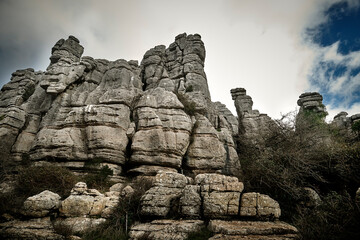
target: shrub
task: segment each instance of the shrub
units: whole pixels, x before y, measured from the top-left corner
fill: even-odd
[[[187,240],[201,240],[208,239],[213,236],[213,233],[205,227],[202,228],[197,232],[190,233],[187,238]]]
[[[69,195],[72,188],[79,179],[69,170],[65,168],[57,166],[51,165],[46,165],[44,166],[28,166],[21,168],[18,175],[16,177],[14,184],[15,186],[13,191],[0,195],[0,213],[10,213],[17,214],[21,208],[24,201],[29,197],[37,194],[45,190],[49,190],[58,194],[64,198]]]
[[[360,239],[360,232],[358,228],[360,224],[360,214],[359,207],[353,201],[348,193],[339,194],[335,192],[329,192],[323,199],[321,204],[314,209],[310,209],[306,208],[300,209],[299,213],[294,217],[293,222],[299,230],[302,236],[302,239],[311,240],[335,240]]]
[[[244,180],[247,190],[265,193],[277,200],[282,208],[283,218],[288,221],[297,213],[294,205],[303,199],[303,187],[310,187],[317,190],[322,194],[326,194],[331,191],[341,192],[342,191],[355,192],[360,184],[360,178],[359,174],[360,168],[360,144],[350,144],[334,138],[329,133],[329,129],[324,122],[318,125],[306,121],[300,122],[297,117],[296,125],[294,119],[287,123],[283,121],[278,121],[278,127],[271,129],[262,148],[258,148],[251,143],[241,139],[237,140],[239,156],[244,174]]]
[[[128,239],[128,231],[130,226],[137,221],[141,220],[140,211],[140,200],[147,190],[152,186],[152,182],[145,178],[139,178],[131,185],[135,192],[129,196],[124,197],[120,197],[118,205],[114,211],[110,219],[106,222],[98,227],[92,231],[85,233],[82,237],[82,239],[87,240],[103,239],[106,240],[115,240]]]
[[[360,121],[355,121],[357,122],[353,123],[351,127],[352,131],[356,133],[359,140],[360,138]]]
[[[88,173],[84,176],[82,180],[87,183],[88,187],[97,189],[101,191],[105,191],[111,186],[111,182],[109,181],[109,177],[113,175],[113,170],[111,169],[106,165],[105,165],[101,167],[101,165],[104,161],[103,159],[99,158],[93,158],[95,159],[91,159],[86,162],[84,167],[85,169]]]
[[[45,165],[43,166],[32,166],[24,168],[19,174],[17,178],[16,190],[20,193],[27,196],[31,196],[39,193],[45,190],[48,190],[57,193],[61,196],[64,197],[69,195],[72,188],[78,180],[77,176],[73,175],[75,174],[66,168],[52,165]]]

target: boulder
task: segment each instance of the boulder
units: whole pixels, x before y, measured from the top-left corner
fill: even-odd
[[[30,197],[25,200],[23,207],[23,214],[30,217],[43,217],[47,215],[52,211],[58,209],[60,205],[60,201],[61,197],[57,194],[47,190],[44,191],[36,195]]]
[[[155,220],[149,223],[144,223],[134,224],[131,228],[129,233],[130,239],[134,240],[141,239],[149,239],[166,240],[171,239],[178,240],[182,240],[187,239],[189,233],[196,232],[200,231],[204,226],[204,222],[200,220]]]
[[[279,240],[283,240],[298,239],[298,230],[294,227],[286,223],[280,222],[275,222],[235,221],[211,220],[208,227],[208,228],[217,235],[209,239],[215,240],[216,239],[254,239]]]
[[[25,221],[16,220],[2,223],[0,223],[0,236],[4,239],[18,239],[41,240],[62,240],[65,238],[61,235],[56,233],[53,226],[49,216],[44,218],[38,218],[32,219]]]
[[[201,197],[203,200],[202,207],[203,205],[203,213],[205,217],[212,218],[226,218],[232,216],[237,216],[239,211],[240,195],[244,187],[242,182],[238,182],[238,178],[217,174],[198,174],[195,179],[195,184],[200,185]]]
[[[244,193],[241,198],[240,215],[241,216],[251,217],[270,218],[274,218],[278,219],[279,218],[281,214],[281,210],[279,205],[277,201],[274,200],[268,196],[263,194],[257,193],[251,192],[253,193]]]

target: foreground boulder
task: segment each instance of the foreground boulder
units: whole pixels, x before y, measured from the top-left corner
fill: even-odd
[[[250,239],[279,240],[283,240],[298,239],[298,230],[294,227],[288,224],[281,222],[260,222],[238,221],[230,221],[212,220],[209,224],[208,228],[217,235],[211,238],[211,240],[220,239],[232,239],[236,240],[245,239]]]
[[[58,209],[60,205],[60,201],[61,197],[57,194],[47,190],[26,199],[23,206],[24,210],[23,209],[23,214],[30,217],[43,217],[49,214],[50,212]]]
[[[132,240],[148,239],[165,240],[171,239],[178,240],[183,240],[187,238],[190,233],[197,232],[201,230],[205,226],[203,221],[199,220],[154,220],[153,222],[147,223],[136,224],[132,226],[129,235]]]

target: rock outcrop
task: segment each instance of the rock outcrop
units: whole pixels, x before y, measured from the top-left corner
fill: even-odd
[[[0,95],[0,136],[5,140],[0,143],[1,157],[15,167],[25,157],[38,164],[43,164],[47,162],[69,168],[73,171],[82,174],[96,162],[96,168],[109,167],[113,172],[113,180],[119,182],[124,174],[141,175],[156,175],[157,171],[178,171],[183,168],[194,174],[199,172],[216,171],[234,175],[241,171],[232,136],[237,134],[237,120],[226,107],[220,103],[212,103],[204,70],[205,48],[200,35],[180,34],[169,47],[157,46],[146,52],[140,66],[133,60],[128,61],[121,59],[112,61],[82,57],[83,49],[79,40],[72,36],[65,40],[59,40],[52,49],[49,66],[45,72],[36,72],[32,69],[19,70],[13,74],[11,81],[2,88]]]
[[[258,110],[252,110],[253,103],[252,98],[246,94],[246,90],[243,88],[236,88],[231,90],[231,95],[235,105],[238,117],[238,129],[239,135],[250,141],[257,146],[262,146],[271,128],[275,128],[276,126],[274,122],[270,117],[265,114],[261,114]]]
[[[199,34],[189,35],[184,33],[177,36],[167,49],[164,45],[156,46],[145,53],[139,66],[138,61],[120,59],[113,61],[82,56],[84,49],[79,40],[73,36],[58,41],[52,48],[49,67],[44,72],[31,69],[19,70],[12,74],[11,81],[2,87],[0,94],[0,163],[11,172],[18,172],[24,164],[39,166],[49,164],[66,167],[81,177],[104,170],[112,170],[111,180],[115,183],[108,192],[102,193],[95,189],[88,189],[86,182],[78,182],[67,197],[46,191],[30,197],[23,203],[22,215],[0,224],[0,236],[9,239],[65,239],[58,233],[65,230],[79,235],[105,222],[111,217],[120,202],[138,191],[133,184],[136,179],[153,179],[153,185],[140,198],[140,214],[148,222],[138,222],[129,227],[131,239],[186,239],[189,235],[208,227],[214,235],[211,239],[255,239],[260,236],[266,239],[289,239],[297,234],[296,229],[283,223],[268,222],[279,219],[281,212],[278,202],[265,194],[244,192],[244,185],[238,178],[241,174],[241,165],[238,156],[235,137],[244,137],[260,146],[273,122],[268,116],[252,109],[252,98],[246,95],[245,89],[231,89],[238,115],[238,119],[220,102],[212,103],[204,69],[206,50]]]

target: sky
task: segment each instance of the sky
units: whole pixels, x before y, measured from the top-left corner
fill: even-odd
[[[0,86],[8,82],[12,73],[18,69],[31,67],[35,69],[44,71],[49,64],[51,49],[58,40],[74,34],[85,48],[83,56],[90,56],[95,58],[136,60],[140,61],[147,50],[157,45],[168,45],[173,42],[176,35],[185,32],[189,34],[198,33],[202,36],[206,50],[205,70],[211,95],[212,101],[221,101],[235,114],[234,104],[231,98],[230,89],[240,87],[247,89],[247,94],[253,98],[254,108],[274,118],[279,118],[283,114],[297,109],[296,101],[301,93],[309,91],[318,91],[323,95],[330,119],[340,111],[346,111],[351,115],[360,112],[360,0],[184,0],[180,1],[166,0],[86,0],[0,0]]]

